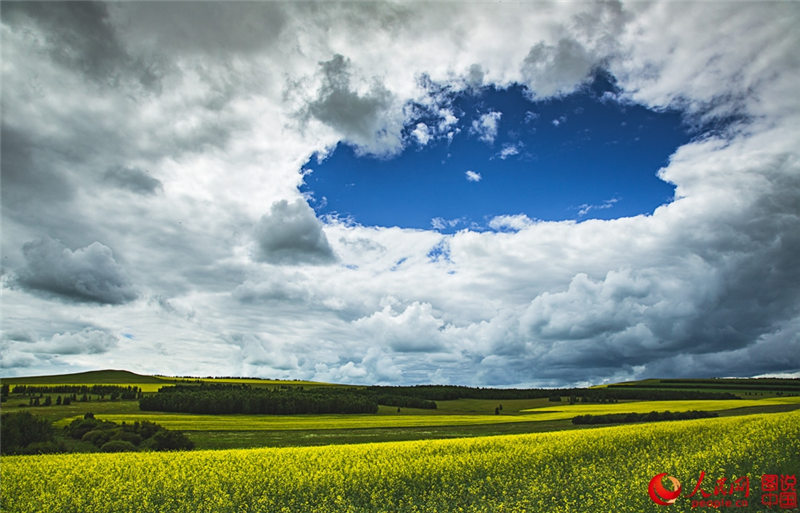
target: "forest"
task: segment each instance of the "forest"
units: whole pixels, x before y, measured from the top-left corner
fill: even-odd
[[[316,387],[312,389],[293,388],[276,390],[242,384],[203,384],[197,385],[179,385],[161,388],[157,393],[143,396],[139,401],[140,409],[146,411],[160,411],[190,413],[223,414],[239,413],[258,414],[289,414],[374,413],[378,412],[378,403],[375,396],[348,389]]]

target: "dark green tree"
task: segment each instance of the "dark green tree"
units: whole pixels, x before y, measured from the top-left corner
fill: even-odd
[[[34,443],[47,442],[53,441],[53,429],[49,421],[43,418],[35,416],[28,412],[22,412],[18,413],[3,414],[0,420],[0,440],[2,440],[0,447],[1,454],[14,454],[24,452],[24,449]]]

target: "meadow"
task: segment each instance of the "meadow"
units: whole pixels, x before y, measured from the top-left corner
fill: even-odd
[[[647,413],[653,411],[667,411],[680,412],[693,410],[708,411],[734,410],[739,408],[779,406],[800,406],[800,396],[778,398],[731,400],[643,401],[608,404],[581,403],[572,405],[564,404],[558,406],[523,409],[520,413],[496,415],[487,413],[477,414],[463,414],[453,413],[462,400],[450,401],[444,412],[438,414],[407,409],[405,414],[395,414],[393,408],[383,408],[382,414],[278,415],[243,415],[177,414],[156,412],[114,413],[99,415],[102,419],[118,423],[125,422],[148,421],[155,422],[169,429],[196,431],[316,430],[337,429],[393,428],[451,426],[568,420],[578,415],[624,413]],[[55,427],[62,427],[79,416],[63,418],[55,423]]]
[[[312,447],[161,453],[89,454],[3,457],[0,509],[9,512],[143,512],[429,512],[553,512],[644,513],[667,510],[651,501],[646,490],[652,476],[665,472],[681,481],[685,492],[677,500],[674,511],[689,511],[691,499],[686,497],[704,471],[703,490],[712,494],[717,479],[749,478],[749,506],[734,509],[743,512],[763,511],[759,486],[761,474],[795,474],[800,466],[800,412],[770,414],[622,426],[560,432],[462,439]],[[744,499],[744,492],[735,492],[737,499]]]

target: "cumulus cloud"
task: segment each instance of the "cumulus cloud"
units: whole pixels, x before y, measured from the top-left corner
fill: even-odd
[[[436,316],[430,304],[415,302],[399,312],[389,305],[367,317],[358,319],[352,323],[356,332],[366,339],[374,340],[379,343],[389,347],[392,351],[404,353],[409,352],[435,352],[444,349],[444,338],[443,331],[446,327],[441,319]]]
[[[98,242],[94,242],[88,246],[72,251],[56,239],[44,238],[25,243],[22,248],[26,263],[26,267],[20,271],[18,278],[21,285],[28,290],[54,294],[64,299],[108,304],[121,304],[134,300],[137,295],[125,271],[116,261],[110,248]]]
[[[256,334],[240,334],[236,333],[224,337],[226,342],[239,347],[237,366],[241,365],[251,373],[256,372],[292,371],[298,367],[297,357],[290,352],[286,351],[275,342],[267,340]]]
[[[336,260],[335,255],[322,228],[322,224],[305,201],[298,199],[291,203],[285,200],[278,201],[271,206],[270,211],[261,218],[255,229],[255,237],[257,245],[257,258],[262,261],[277,264],[326,264]]]
[[[477,134],[480,140],[489,144],[493,143],[497,135],[498,131],[499,120],[502,116],[502,112],[492,111],[482,115],[478,119],[473,120],[471,129],[473,133]]]
[[[591,55],[577,40],[562,38],[555,44],[540,42],[532,46],[522,65],[522,75],[526,84],[533,95],[541,97],[548,97],[567,94],[577,89],[582,83],[588,79],[595,62]]]
[[[185,3],[3,4],[2,177],[2,363],[12,374],[117,367],[177,374],[279,373],[283,376],[349,382],[441,382],[488,385],[558,385],[662,376],[800,373],[798,329],[800,228],[797,82],[800,12],[796,3],[604,3],[465,5],[372,4],[355,6],[320,3],[189,4]],[[691,142],[676,150],[657,176],[675,186],[675,197],[650,215],[619,219],[546,222],[499,209],[486,227],[473,228],[463,219],[432,218],[430,230],[370,227],[341,220],[320,221],[298,195],[304,163],[343,142],[359,153],[388,158],[409,146],[451,141],[462,123],[486,144],[501,142],[500,112],[462,111],[460,98],[521,85],[534,101],[567,95],[584,87],[597,70],[614,79],[616,91],[604,101],[679,111],[698,132]],[[579,218],[611,206],[611,202],[576,206]],[[135,333],[136,351],[116,341],[114,333]],[[518,116],[531,123],[539,110],[533,104]],[[495,155],[510,158],[519,147],[505,144]],[[445,237],[435,230],[466,228]],[[132,194],[105,194],[112,187]]]
[[[398,121],[396,112],[390,112],[394,106],[394,99],[392,93],[376,80],[363,92],[352,89],[351,78],[350,61],[342,55],[336,54],[328,61],[320,63],[322,83],[317,93],[317,98],[308,104],[307,111],[309,115],[340,131],[345,139],[351,142],[362,152],[381,155],[390,155],[402,149],[402,138],[400,132],[402,128],[402,118]]]
[[[482,177],[483,176],[479,173],[471,170],[467,170],[465,174],[467,181],[473,182],[477,182],[481,181]]]
[[[117,336],[105,330],[93,328],[86,328],[78,332],[60,333],[55,334],[48,340],[35,343],[31,349],[37,352],[65,355],[90,354],[98,354],[105,353],[117,346],[119,340]]]
[[[462,218],[447,219],[440,217],[436,217],[431,220],[431,225],[433,229],[437,230],[441,230],[449,228],[453,228],[457,226],[463,222]],[[478,181],[480,178],[477,180],[471,180],[467,174],[467,179],[470,181]]]
[[[505,215],[493,217],[489,222],[489,227],[496,231],[511,230],[521,230],[533,224],[533,222],[526,214],[518,214],[516,215]]]
[[[420,145],[425,145],[431,140],[431,135],[427,125],[423,123],[418,123],[415,128],[411,133],[411,134],[417,141]]]
[[[522,147],[522,142],[513,144],[509,143],[504,144],[501,150],[497,155],[502,161],[508,158],[519,154]]]

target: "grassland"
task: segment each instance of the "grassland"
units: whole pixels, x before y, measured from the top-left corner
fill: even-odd
[[[800,409],[800,397],[777,397],[777,391],[767,391],[764,399],[668,401],[629,401],[610,404],[551,402],[547,399],[513,399],[509,400],[463,399],[437,402],[437,410],[404,408],[398,413],[396,407],[381,406],[376,415],[304,415],[282,416],[260,415],[198,415],[140,411],[136,401],[113,401],[92,399],[88,402],[75,402],[66,406],[28,406],[27,399],[13,396],[3,406],[3,412],[28,411],[54,422],[56,426],[63,426],[87,412],[92,412],[100,418],[120,422],[150,420],[170,429],[183,430],[202,449],[218,449],[298,446],[448,438],[530,433],[576,429],[570,421],[576,415],[662,411],[682,411],[693,410],[716,411],[722,416],[745,415]],[[70,375],[4,379],[3,383],[50,385],[66,384],[71,385],[112,384],[124,386],[138,386],[148,393],[177,382],[193,381],[193,378],[170,378],[138,375],[123,371],[100,371]],[[278,387],[282,385],[309,386],[333,386],[325,383],[224,378],[220,379],[201,378],[207,382],[240,382],[258,386]],[[657,386],[659,379],[629,384],[633,386]],[[495,415],[494,411],[502,403],[502,415]],[[712,381],[709,385],[720,386],[720,381]]]
[[[741,408],[795,405],[800,408],[800,396],[757,400],[701,400],[679,401],[645,401],[610,404],[565,404],[556,408],[539,408],[524,410],[527,414],[501,415],[448,413],[444,414],[347,414],[325,415],[210,415],[176,414],[156,412],[140,413],[112,413],[97,416],[102,419],[118,422],[152,421],[170,429],[196,431],[214,431],[305,430],[425,427],[550,421],[567,420],[579,415],[621,413],[646,413],[652,411],[688,411],[692,410],[715,411]],[[74,417],[66,417],[56,423],[56,427],[68,424]]]
[[[762,511],[758,478],[763,474],[794,474],[800,466],[800,412],[625,426],[565,432],[447,440],[279,449],[180,452],[7,457],[3,459],[0,508],[10,513],[91,511],[96,513],[249,512],[532,512],[645,513],[666,511],[649,500],[646,486],[653,475],[666,471],[691,490],[702,470],[707,474],[706,490],[711,491],[717,478],[750,477],[749,506],[735,509],[742,512]],[[681,495],[673,511],[688,511],[690,500]]]

